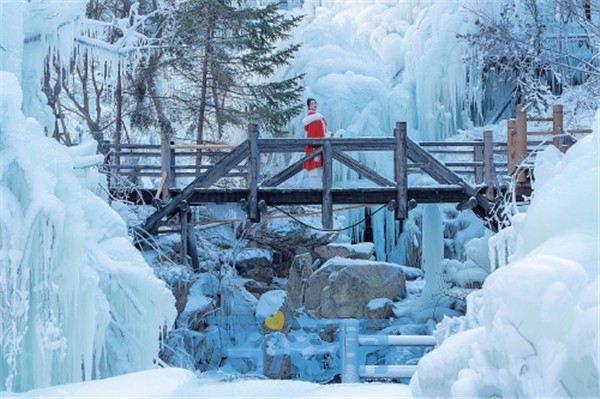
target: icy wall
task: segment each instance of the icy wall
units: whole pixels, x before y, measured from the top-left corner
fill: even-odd
[[[106,377],[151,368],[157,358],[160,337],[171,326],[176,314],[173,296],[164,283],[157,279],[129,240],[124,222],[96,193],[100,177],[95,166],[101,159],[96,155],[96,143],[90,140],[68,150],[46,135],[44,128],[54,123],[39,88],[43,56],[49,47],[62,48],[65,42],[72,44],[72,36],[64,35],[60,42],[56,33],[75,19],[85,2],[36,2],[2,1],[2,51],[0,81],[0,390],[23,391],[46,386]]]
[[[469,32],[472,28],[476,10],[483,10],[491,15],[499,11],[501,5],[487,1],[441,1],[421,0],[390,2],[359,2],[351,0],[331,1],[305,1],[303,7],[294,11],[307,16],[293,40],[304,44],[285,74],[291,75],[305,73],[306,97],[316,97],[320,104],[319,109],[327,117],[329,130],[335,131],[342,129],[348,136],[368,136],[391,135],[396,121],[408,121],[409,134],[417,140],[442,140],[471,125],[471,114],[481,113],[481,87],[468,79],[477,79],[479,72],[463,60],[473,51],[457,39],[457,34]],[[299,123],[293,123],[290,129],[302,135]]]
[[[490,275],[481,289],[468,296],[466,316],[447,320],[438,325],[436,335],[446,338],[441,345],[421,359],[418,370],[410,384],[414,397],[471,397],[592,398],[600,395],[599,374],[599,243],[598,138],[600,115],[599,111],[594,132],[578,142],[564,155],[551,146],[536,158],[534,196],[526,213],[516,215],[509,227],[490,239],[490,263],[501,261],[500,268]],[[508,253],[507,257],[499,257],[497,253]]]
[[[159,337],[175,318],[174,298],[164,284],[156,278],[128,238],[125,223],[96,193],[100,177],[93,165],[99,161],[96,155],[96,144],[93,140],[68,150],[42,134],[42,126],[33,119],[24,117],[19,108],[21,98],[18,82],[14,75],[0,71],[2,85],[0,139],[0,308],[1,331],[0,389],[19,391],[51,385],[111,376],[151,368],[158,352]]]

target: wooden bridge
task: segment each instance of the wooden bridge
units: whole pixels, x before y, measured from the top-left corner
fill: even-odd
[[[152,204],[157,208],[137,233],[155,235],[166,221],[178,215],[181,223],[182,239],[187,236],[190,206],[219,203],[239,203],[251,222],[260,222],[261,214],[268,206],[312,204],[322,206],[322,228],[333,229],[333,204],[386,204],[400,222],[407,218],[409,209],[419,203],[457,203],[461,209],[471,208],[493,230],[498,228],[496,215],[498,200],[506,190],[516,190],[521,197],[530,193],[531,147],[541,144],[527,137],[547,135],[546,141],[566,151],[572,140],[563,140],[562,107],[557,106],[552,119],[529,119],[535,122],[552,122],[552,130],[528,132],[527,115],[517,106],[517,118],[508,122],[508,143],[492,142],[492,131],[485,131],[482,140],[467,142],[415,142],[407,136],[406,122],[398,122],[391,137],[377,137],[304,139],[286,138],[260,138],[257,125],[248,125],[247,140],[237,146],[221,145],[182,145],[170,144],[167,148],[156,145],[112,144],[103,142],[100,149],[105,155],[110,191],[113,196],[138,204]],[[302,163],[318,155],[324,159],[322,189],[290,187],[289,180],[302,171]],[[320,147],[314,153],[298,158],[282,170],[272,170],[273,166],[261,169],[270,157],[303,154],[306,145]],[[333,162],[338,162],[357,176],[352,185],[338,186],[334,178]],[[365,166],[358,159],[366,152],[376,152],[381,171]],[[430,177],[426,184],[409,184],[417,175]],[[505,177],[512,175],[517,184],[512,187],[503,183]],[[147,188],[142,180],[161,181]],[[210,163],[197,161],[208,159],[215,160]],[[282,160],[269,165],[282,165]]]
[[[256,124],[248,126],[248,139],[234,148],[219,153],[220,159],[211,165],[177,165],[173,160],[182,156],[175,153],[180,147],[173,144],[169,170],[174,177],[193,175],[197,176],[182,189],[178,189],[173,182],[167,184],[169,172],[165,173],[158,187],[145,188],[141,185],[135,190],[127,190],[126,199],[135,203],[154,203],[157,207],[156,213],[149,217],[144,226],[146,232],[156,234],[161,221],[175,215],[184,201],[190,206],[213,203],[240,203],[246,210],[249,221],[260,222],[260,207],[271,205],[321,204],[323,228],[333,228],[333,204],[391,204],[397,220],[406,219],[411,201],[419,203],[468,203],[480,216],[485,217],[491,209],[495,175],[493,171],[491,133],[483,143],[436,143],[447,147],[446,153],[460,154],[459,147],[472,145],[479,154],[480,162],[463,162],[446,165],[406,135],[406,123],[398,122],[393,137],[328,138],[316,139],[260,138]],[[319,155],[323,156],[323,189],[279,187],[302,170],[302,165],[305,161]],[[297,160],[279,172],[261,171],[261,158],[269,154],[303,153],[306,145],[319,146],[318,150]],[[359,163],[351,153],[380,152],[387,153],[392,174],[380,172]],[[334,187],[333,161],[339,162],[361,177],[352,187]],[[157,176],[162,165],[146,166],[106,163],[106,168],[114,170],[127,170],[138,179],[143,176]],[[438,185],[409,187],[409,173],[427,173]],[[459,175],[460,171],[452,170],[449,165],[458,168],[470,167],[474,176],[480,181],[474,184]],[[237,180],[241,188],[214,188],[215,183],[226,178]],[[124,195],[124,190],[116,184],[109,186],[113,194]],[[485,187],[475,185],[484,182],[486,177],[490,182]],[[198,154],[195,150],[185,156],[191,157]],[[122,150],[118,156],[122,158],[126,155]],[[203,149],[216,150],[211,145]],[[204,157],[216,155],[214,151]]]

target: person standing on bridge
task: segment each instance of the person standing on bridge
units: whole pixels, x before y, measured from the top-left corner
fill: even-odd
[[[317,101],[312,98],[308,98],[307,101],[308,112],[305,118],[303,118],[303,124],[307,139],[308,138],[324,138],[326,135],[327,129],[327,123],[323,115],[317,112]],[[303,168],[307,171],[309,179],[308,184],[308,188],[318,188],[322,187],[322,175],[323,159],[322,155],[318,155],[313,158],[303,163]],[[308,155],[319,148],[318,146],[305,146],[305,155]]]

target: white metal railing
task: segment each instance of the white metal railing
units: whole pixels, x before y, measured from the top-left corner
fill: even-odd
[[[342,382],[347,383],[355,383],[360,381],[360,378],[411,378],[418,366],[414,365],[366,365],[360,364],[359,358],[361,345],[365,346],[369,345],[374,346],[410,346],[433,347],[438,343],[432,335],[369,335],[359,334],[359,321],[354,319],[344,320],[341,331],[343,335],[341,342],[342,346]]]

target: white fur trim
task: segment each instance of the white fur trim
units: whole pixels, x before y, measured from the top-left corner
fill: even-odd
[[[324,119],[323,115],[322,115],[319,113],[315,113],[315,114],[304,117],[302,123],[303,121],[303,125],[306,126],[311,123],[317,121]]]

